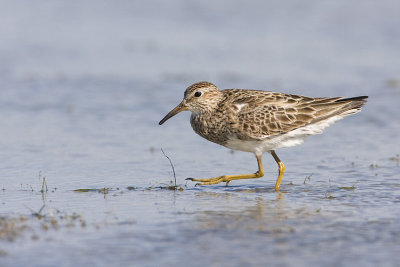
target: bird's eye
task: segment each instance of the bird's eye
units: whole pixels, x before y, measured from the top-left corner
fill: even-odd
[[[202,93],[200,91],[196,91],[198,92],[195,92],[194,96],[196,97],[200,97]]]

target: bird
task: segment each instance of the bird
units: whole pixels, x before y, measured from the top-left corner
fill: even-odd
[[[260,90],[238,89],[227,89],[221,90],[211,82],[203,81],[192,84],[185,90],[183,100],[164,117],[159,123],[160,126],[169,119],[182,111],[191,111],[190,123],[194,131],[203,138],[230,149],[253,153],[257,159],[258,169],[255,173],[236,175],[223,175],[218,177],[201,179],[197,178],[187,178],[186,180],[196,181],[198,185],[209,185],[225,182],[227,187],[232,180],[259,178],[264,177],[264,170],[262,162],[262,156],[264,152],[270,153],[278,165],[279,174],[275,184],[275,190],[279,191],[286,167],[276,154],[275,150],[298,145],[303,143],[306,137],[322,133],[324,129],[341,119],[345,117],[359,112],[369,96],[361,96],[348,98],[340,97],[313,97]]]

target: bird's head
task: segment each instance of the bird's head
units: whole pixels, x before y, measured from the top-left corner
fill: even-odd
[[[193,113],[197,114],[207,112],[212,112],[212,110],[216,109],[218,105],[222,98],[221,93],[217,87],[213,84],[209,82],[199,82],[190,86],[185,90],[184,97],[183,101],[166,115],[159,123],[159,126],[170,118],[182,111],[189,110]]]

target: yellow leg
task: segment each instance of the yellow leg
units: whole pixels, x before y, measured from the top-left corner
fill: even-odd
[[[285,170],[285,165],[283,163],[276,154],[275,151],[272,151],[271,153],[278,165],[279,169],[279,175],[277,181],[276,180],[275,190],[278,191],[280,190],[280,185],[283,178],[283,177]]]
[[[228,175],[212,178],[203,179],[191,178],[187,178],[186,180],[196,181],[201,182],[196,185],[206,185],[217,184],[221,182],[226,182],[226,186],[228,186],[229,182],[233,180],[246,179],[259,178],[264,176],[264,170],[262,164],[262,154],[256,156],[258,164],[258,170],[257,172],[252,174],[236,175]]]

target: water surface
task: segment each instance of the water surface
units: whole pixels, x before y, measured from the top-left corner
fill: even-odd
[[[319,1],[278,3],[255,1],[243,3],[222,1],[197,3],[177,0],[172,2],[152,1],[141,3],[122,1],[112,5],[93,1],[60,3],[41,1],[31,7],[27,1],[0,4],[0,58],[0,259],[0,266],[109,265],[167,266],[237,266],[250,265],[307,266],[336,265],[394,266],[399,262],[400,242],[399,121],[398,103],[400,99],[398,5],[396,1],[323,3]],[[231,151],[202,139],[193,132],[189,123],[189,113],[181,113],[160,127],[157,122],[181,100],[186,86],[201,80],[210,80],[222,88],[246,88],[270,90],[313,96],[345,96],[370,95],[369,101],[362,112],[347,118],[326,129],[323,135],[310,137],[304,145],[276,151],[287,167],[280,194],[273,190],[278,171],[275,161],[267,153],[263,158],[266,175],[260,179],[231,182],[229,187],[218,185],[197,187],[185,177],[206,177],[255,172],[257,165],[254,156],[249,153]],[[174,175],[161,147],[173,162],[178,183],[184,190],[166,190],[164,183],[169,184]],[[99,191],[75,192],[75,189],[104,189]],[[41,192],[44,176],[48,191]]]

